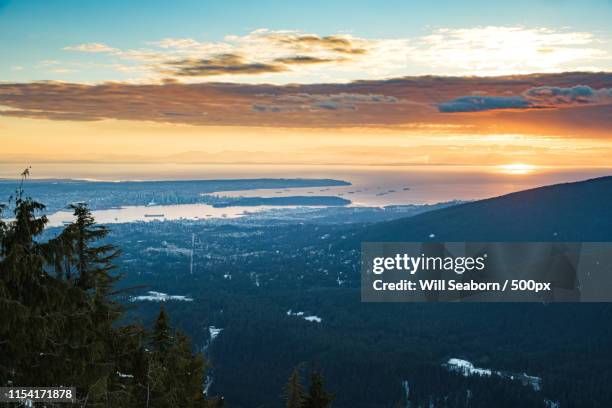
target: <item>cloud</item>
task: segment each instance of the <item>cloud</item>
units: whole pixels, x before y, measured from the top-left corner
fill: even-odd
[[[282,110],[281,106],[273,105],[257,104],[253,104],[252,107],[253,111],[258,112],[281,112]]]
[[[330,58],[324,58],[308,56],[300,55],[295,56],[278,58],[274,60],[276,62],[289,65],[301,65],[316,64],[334,62],[342,61],[345,59],[338,58],[334,59]]]
[[[166,62],[165,65],[170,69],[159,69],[164,73],[170,75],[181,76],[198,77],[231,74],[256,74],[282,72],[288,70],[283,64],[273,64],[254,62],[246,62],[243,57],[233,54],[222,54],[209,59],[186,59]]]
[[[192,38],[169,38],[147,43],[147,47],[134,49],[121,49],[112,47],[103,43],[87,43],[67,46],[63,50],[93,53],[108,54],[109,58],[124,60],[141,65],[141,70],[148,79],[154,78],[159,81],[165,77],[170,76],[186,80],[190,78],[204,78],[224,75],[254,82],[251,78],[259,75],[269,81],[270,75],[282,73],[292,78],[321,72],[319,66],[325,65],[327,72],[333,73],[338,69],[356,64],[362,67],[360,73],[367,69],[376,69],[381,55],[397,55],[389,50],[396,46],[394,40],[373,40],[354,37],[350,35],[336,35],[324,36],[296,31],[259,29],[244,35],[228,35],[222,41],[212,42],[199,41]],[[372,51],[372,60],[363,58]]]
[[[565,73],[493,77],[408,77],[341,83],[297,84],[287,85],[220,83],[182,83],[171,80],[161,84],[106,83],[93,85],[60,82],[0,83],[0,116],[56,120],[87,121],[112,120],[143,121],[201,126],[251,126],[297,128],[382,127],[398,129],[442,133],[524,133],[603,137],[611,138],[609,130],[612,125],[612,102],[609,97],[612,73]],[[460,115],[445,112],[480,111],[489,108],[488,115]],[[444,112],[438,105],[453,103]],[[576,88],[575,84],[582,84],[590,89]],[[543,107],[562,107],[566,109],[540,109]],[[521,108],[523,98],[529,104]]]
[[[366,47],[375,43],[375,41],[355,38],[347,35],[320,36],[292,31],[272,31],[265,29],[259,29],[242,36],[230,35],[220,42],[202,42],[189,38],[169,38],[150,43],[155,49],[125,50],[117,50],[114,54],[124,59],[141,61],[155,73],[179,77],[206,77],[220,75],[252,75],[293,72],[322,64],[333,64],[338,65],[350,63],[367,53]],[[83,47],[83,51],[89,51],[89,47]]]
[[[71,51],[76,51],[90,53],[114,53],[119,51],[118,49],[114,48],[102,43],[85,43],[81,44],[69,46],[64,47],[64,50]]]
[[[301,50],[306,50],[323,49],[345,54],[360,55],[368,53],[365,47],[368,42],[361,39],[357,39],[348,35],[334,35],[321,37],[313,34],[301,34],[293,32],[274,32],[270,33],[266,30],[259,30],[253,33],[262,34],[278,44],[291,46]]]
[[[253,104],[253,110],[259,112],[284,112],[330,110],[357,110],[358,105],[367,104],[391,104],[398,103],[398,98],[391,96],[368,94],[349,93],[329,94],[317,94],[300,93],[296,94],[289,94],[271,97],[274,102],[274,105]],[[259,95],[259,97],[270,97],[270,95]]]
[[[238,56],[245,60],[251,61],[251,64],[264,66],[264,69],[248,73],[275,73],[291,71],[303,67],[324,64],[343,64],[355,61],[357,57],[367,53],[366,46],[376,43],[370,40],[360,39],[347,35],[336,35],[320,37],[314,34],[307,34],[294,31],[273,31],[265,29],[259,29],[243,36],[230,35],[225,37],[225,41],[220,43],[209,43],[199,42],[192,39],[166,39],[156,44],[163,48],[175,52],[201,53],[209,56],[205,59],[216,60],[218,55],[213,54]],[[236,73],[242,73],[239,69]]]
[[[172,38],[168,38],[163,40],[151,43],[165,49],[186,49],[195,48],[199,47],[201,43],[193,39],[187,38],[178,39]]]
[[[390,96],[370,94],[348,93],[330,94],[326,95],[322,94],[317,94],[299,93],[297,94],[288,94],[277,97],[277,100],[281,101],[298,102],[319,102],[326,101],[346,103],[397,103],[398,99],[394,96]]]
[[[612,88],[608,88],[594,89],[586,85],[577,85],[572,87],[558,87],[544,86],[532,88],[528,90],[524,93],[524,97],[530,102],[532,106],[553,107],[559,107],[569,105],[591,104],[602,103],[612,103]]]
[[[432,34],[415,39],[417,48],[412,57],[418,62],[426,64],[437,70],[452,68],[455,74],[479,75],[492,75],[543,72],[553,72],[577,70],[595,62],[610,61],[610,51],[601,48],[600,42],[592,33],[553,29],[540,27],[532,28],[520,26],[487,26],[456,29],[443,28],[435,30]]]
[[[329,82],[346,82],[352,80],[389,78],[410,75],[482,75],[491,76],[539,72],[543,73],[585,70],[606,70],[612,68],[612,57],[605,41],[588,32],[538,27],[508,26],[487,26],[463,28],[442,28],[431,31],[428,35],[400,38],[364,38],[347,34],[321,35],[293,30],[258,29],[242,35],[229,35],[218,41],[202,41],[192,38],[167,38],[146,43],[142,48],[119,49],[101,42],[87,43],[68,46],[64,50],[104,54],[113,61],[106,63],[107,68],[129,60],[130,64],[138,64],[140,76],[133,81],[160,81],[169,75],[187,82],[213,80],[222,75],[224,81],[239,81],[251,83],[315,83],[323,78]],[[242,61],[221,61],[232,55]]]
[[[475,95],[458,97],[446,102],[438,104],[439,111],[444,113],[467,112],[474,112],[491,110],[520,109],[559,108],[571,106],[591,104],[612,104],[612,88],[594,89],[586,85],[577,85],[572,87],[542,86],[531,88],[520,95],[512,96],[483,96]]]
[[[438,108],[440,112],[448,113],[457,112],[473,112],[497,109],[512,109],[525,108],[529,107],[529,103],[521,96],[498,97],[494,96],[484,96],[472,95],[470,96],[464,96],[439,104]]]

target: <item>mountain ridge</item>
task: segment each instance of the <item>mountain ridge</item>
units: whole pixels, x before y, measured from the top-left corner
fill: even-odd
[[[587,180],[539,187],[441,209],[410,217],[367,226],[355,234],[362,242],[388,241],[392,242],[405,241],[554,241],[612,241],[612,175]]]

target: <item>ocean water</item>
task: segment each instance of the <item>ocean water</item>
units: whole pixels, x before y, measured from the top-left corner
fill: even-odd
[[[224,192],[219,194],[230,196],[258,196],[262,197],[285,196],[335,195],[351,200],[353,206],[376,206],[435,203],[456,200],[473,200],[492,197],[540,186],[575,181],[612,174],[612,168],[598,168],[552,167],[517,170],[491,166],[379,166],[279,165],[218,165],[196,164],[114,164],[55,163],[33,165],[31,169],[32,178],[63,178],[114,181],[129,180],[231,179],[260,178],[328,178],[349,181],[350,186],[255,190]],[[96,212],[96,217],[102,222],[118,222],[160,219],[237,217],[275,207],[235,207],[217,209],[205,204],[155,207],[134,206]],[[26,166],[18,164],[0,164],[0,178],[15,178]],[[52,223],[59,224],[69,220],[69,214],[61,212],[51,216]],[[164,214],[164,217],[145,217],[145,214]]]
[[[230,219],[248,216],[255,213],[274,209],[288,208],[289,207],[269,206],[252,206],[216,208],[206,204],[182,204],[180,205],[138,206],[128,206],[103,210],[96,210],[92,212],[97,222],[103,224],[134,222],[142,221],[147,222],[153,221],[176,220]],[[73,213],[69,211],[58,211],[48,216],[50,227],[56,227],[74,221]]]

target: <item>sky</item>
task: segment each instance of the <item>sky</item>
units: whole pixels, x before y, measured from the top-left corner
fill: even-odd
[[[0,140],[3,146],[0,162],[181,162],[319,164],[444,164],[505,165],[516,163],[551,166],[608,166],[612,155],[612,1],[437,1],[321,1],[299,2],[273,1],[145,1],[0,1]]]

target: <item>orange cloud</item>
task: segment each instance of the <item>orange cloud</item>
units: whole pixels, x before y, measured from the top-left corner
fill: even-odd
[[[257,85],[217,83],[184,84],[171,82],[159,85],[142,85],[119,83],[108,83],[96,85],[44,82],[0,85],[0,116],[22,117],[58,120],[92,121],[105,119],[134,120],[207,126],[255,126],[328,128],[351,127],[385,127],[398,128],[416,126],[449,127],[454,132],[460,132],[462,128],[471,133],[524,132],[542,134],[610,137],[612,102],[598,90],[612,88],[612,73],[564,73],[497,77],[408,77],[385,80],[359,81],[346,84],[277,85]],[[447,114],[438,112],[439,104],[467,95],[491,95],[506,98],[524,97],[531,93],[531,99],[541,104],[551,98],[556,98],[556,106],[565,106],[562,112],[555,109],[508,112],[498,111]],[[578,83],[593,90],[593,103],[585,103],[584,97],[566,99],[540,91],[544,89],[574,89]]]

